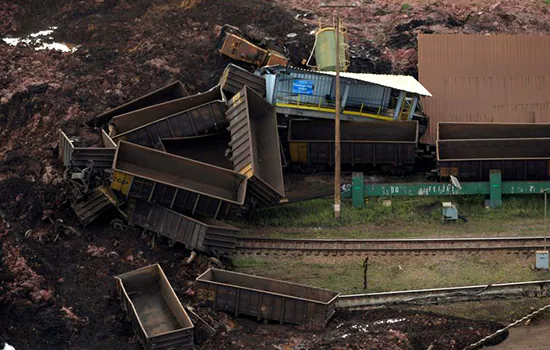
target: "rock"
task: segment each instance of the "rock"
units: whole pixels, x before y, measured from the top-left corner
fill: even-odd
[[[387,23],[391,21],[392,21],[392,16],[390,15],[384,15],[379,18],[379,21],[382,23]]]
[[[125,260],[129,262],[132,262],[134,259],[133,255],[129,255],[127,256],[126,256]]]

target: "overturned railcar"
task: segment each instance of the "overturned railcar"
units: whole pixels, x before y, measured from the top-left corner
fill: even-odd
[[[190,350],[194,349],[194,325],[184,309],[160,266],[156,264],[115,276],[118,293],[122,308],[127,314],[127,318],[132,324],[132,329],[138,336],[138,340],[146,350],[168,350],[175,349]]]
[[[220,114],[222,117],[225,110],[224,105],[226,101],[225,97],[219,85],[205,92],[136,110],[113,118],[109,126],[110,132],[110,136],[114,138],[120,138],[122,134],[126,134],[135,129],[140,128],[171,116],[169,125],[162,125],[156,124],[157,127],[172,127],[179,131],[182,128],[186,130],[195,128],[195,134],[200,134],[205,123],[208,128],[212,127],[208,121],[213,118],[214,124],[224,122],[219,118]],[[190,115],[183,111],[196,110]],[[216,109],[223,108],[222,113],[218,114]],[[212,111],[207,109],[211,107]]]
[[[87,125],[91,127],[99,127],[108,123],[113,118],[118,115],[120,115],[168,101],[188,96],[189,94],[182,83],[178,80],[163,87],[129,102],[115,108],[109,110],[86,122]]]
[[[412,169],[415,163],[418,132],[418,121],[387,121],[385,122],[341,122],[341,164],[353,166],[381,167],[396,171],[404,171]],[[334,166],[335,143],[334,138],[334,122],[327,120],[297,120],[290,120],[288,136],[291,163],[304,167],[327,166]]]
[[[235,171],[246,175],[249,180],[248,189],[249,194],[260,204],[267,205],[278,203],[280,199],[284,197],[284,186],[279,138],[277,127],[277,119],[274,107],[266,101],[249,87],[246,86],[230,100],[226,115],[229,122],[229,130],[231,134],[231,140],[229,144],[231,151],[231,159]]]
[[[185,245],[188,250],[197,250],[217,256],[225,256],[230,255],[235,248],[240,229],[220,221],[206,217],[198,216],[192,217],[184,215],[159,205],[142,200],[133,200],[124,208],[128,218],[128,223],[132,226],[137,226],[142,228],[159,236],[167,239],[169,246],[179,243]]]
[[[103,170],[111,168],[116,150],[116,146],[107,134],[102,130],[100,131],[102,134],[103,146],[79,146],[77,142],[73,141],[61,128],[59,131],[59,157],[63,163],[64,166],[68,168],[77,168],[82,169],[92,165],[96,169]]]
[[[124,197],[139,199],[162,206],[183,214],[194,215],[202,215],[209,218],[220,219],[227,218],[233,205],[239,206],[244,204],[247,185],[247,177],[236,172],[149,148],[122,141],[119,144],[113,165],[113,177],[111,183],[111,188],[121,193]]]
[[[114,142],[123,140],[141,145],[158,149],[162,149],[162,145],[163,140],[173,140],[210,133],[215,133],[225,130],[227,123],[225,119],[226,103],[219,101],[212,101],[202,105],[182,111],[161,119],[154,121],[113,137]]]
[[[490,170],[501,170],[502,181],[545,181],[550,179],[550,124],[489,123],[446,123],[440,122],[438,126],[437,150],[438,170],[441,178],[447,178],[452,175],[456,177],[461,181],[488,181],[490,176]]]
[[[245,86],[247,86],[263,97],[266,93],[266,87],[265,80],[263,76],[256,75],[234,64],[229,64],[225,69],[219,81],[219,84],[228,97],[231,97],[240,91]]]
[[[232,312],[235,316],[244,315],[252,316],[260,320],[273,320],[281,323],[288,323],[302,325],[310,325],[325,326],[335,312],[335,306],[339,293],[327,290],[304,285],[212,268],[201,275],[196,279],[199,289],[199,296],[208,301],[218,310]]]

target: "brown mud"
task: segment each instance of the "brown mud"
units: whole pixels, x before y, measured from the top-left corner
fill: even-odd
[[[313,42],[312,32],[319,20],[330,21],[331,13],[319,9],[317,1],[217,0],[108,0],[88,1],[20,0],[0,3],[0,37],[20,37],[56,26],[51,41],[62,42],[78,50],[73,53],[35,50],[32,44],[8,45],[0,41],[0,259],[0,335],[19,350],[34,349],[137,349],[136,339],[115,296],[113,275],[153,263],[160,263],[178,294],[185,303],[195,304],[191,281],[212,262],[201,256],[190,266],[180,266],[190,253],[180,247],[170,248],[160,242],[150,251],[149,241],[134,234],[115,232],[106,228],[107,219],[85,229],[80,227],[66,204],[66,197],[60,182],[62,171],[57,158],[57,129],[81,128],[84,121],[110,108],[120,105],[175,80],[181,80],[192,94],[214,86],[229,60],[215,52],[216,37],[225,23],[240,27],[251,25],[267,35],[283,41],[289,50],[291,62],[298,66],[308,55]],[[544,2],[518,1],[502,2],[410,1],[412,7],[405,9],[399,1],[364,1],[359,9],[343,11],[343,20],[350,33],[352,60],[351,70],[378,73],[416,74],[416,34],[421,33],[509,33],[538,34],[548,32],[549,12]],[[353,334],[350,341],[338,338],[337,322],[344,322],[349,330],[357,319],[370,322],[393,317],[396,312],[338,315],[327,331],[310,332],[290,326],[262,326],[246,320],[238,331],[226,331],[231,318],[201,309],[201,316],[225,329],[201,348],[260,348],[265,335],[272,332],[282,339],[311,335],[302,348],[382,348],[425,348],[435,341],[448,347],[452,339],[457,345],[474,341],[496,327],[491,324],[474,324],[469,321],[419,314],[420,325],[433,319],[447,326],[429,332],[411,322],[409,331],[398,327],[397,333],[386,330]],[[77,227],[78,234],[67,235],[56,231],[46,217],[64,220],[65,224]],[[241,344],[251,332],[261,335],[257,343]],[[456,333],[458,337],[447,340],[446,335]]]

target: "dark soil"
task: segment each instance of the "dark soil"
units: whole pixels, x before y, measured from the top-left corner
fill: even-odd
[[[232,323],[232,329],[226,333],[221,333],[208,341],[205,345],[212,349],[270,349],[274,348],[291,349],[354,349],[358,350],[369,349],[389,350],[394,349],[413,349],[424,350],[430,347],[434,350],[462,349],[503,326],[498,324],[489,322],[478,322],[457,318],[428,313],[390,309],[380,309],[361,312],[338,312],[325,329],[313,329],[275,324],[259,325],[254,321],[244,318],[238,320]],[[490,344],[496,344],[502,342],[509,334],[505,333]]]
[[[77,52],[37,51],[30,45],[9,46],[0,40],[0,238],[0,336],[17,349],[139,349],[135,336],[116,299],[113,276],[152,263],[160,263],[180,298],[186,303],[196,303],[190,283],[210,262],[201,256],[189,267],[179,267],[189,252],[177,247],[170,249],[162,242],[150,251],[147,240],[136,235],[106,230],[107,218],[93,227],[79,228],[80,235],[57,234],[45,216],[57,218],[72,226],[78,226],[65,201],[57,152],[58,129],[62,127],[72,135],[78,135],[86,146],[99,143],[98,135],[77,133],[87,119],[176,80],[181,80],[192,94],[213,87],[229,60],[215,51],[216,38],[222,25],[229,24],[243,28],[250,25],[266,35],[282,40],[289,50],[291,62],[298,67],[313,45],[312,31],[320,19],[330,19],[330,12],[317,10],[318,1],[216,0],[111,0],[87,1],[65,0],[19,0],[0,2],[0,37],[19,37],[54,26],[53,40],[79,47]],[[416,34],[424,32],[455,33],[548,33],[548,11],[543,3],[512,2],[490,10],[493,1],[473,6],[444,1],[429,5],[414,5],[410,11],[401,11],[401,2],[367,1],[352,14],[343,10],[343,20],[349,29],[352,52],[351,71],[416,74]],[[414,321],[376,328],[374,333],[356,331],[355,324],[371,324],[378,320],[397,317],[398,310],[338,315],[326,331],[271,325],[264,327],[249,320],[239,321],[236,330],[231,330],[232,319],[209,310],[197,311],[210,322],[223,328],[203,349],[265,348],[293,340],[303,342],[303,349],[342,348],[427,348],[433,341],[435,348],[451,349],[478,339],[498,326],[425,314],[403,316]],[[286,36],[290,33],[297,33],[293,39]]]

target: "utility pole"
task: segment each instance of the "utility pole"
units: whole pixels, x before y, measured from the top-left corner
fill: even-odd
[[[336,219],[339,219],[341,214],[341,157],[340,148],[341,144],[340,137],[340,111],[341,107],[340,86],[340,8],[346,8],[355,7],[354,3],[346,5],[336,5],[321,3],[321,8],[336,8],[336,51],[335,74],[335,99],[336,103],[335,110],[335,167],[334,194],[334,215]]]

